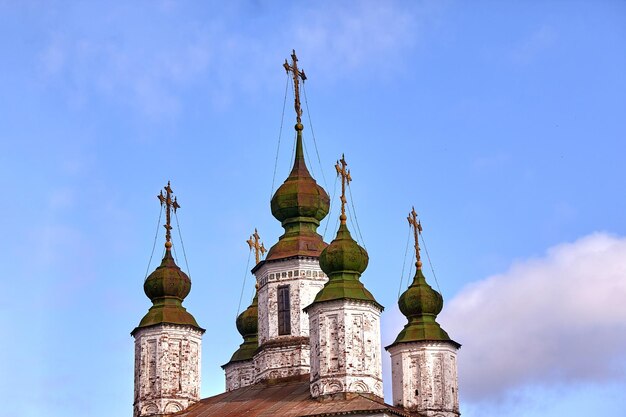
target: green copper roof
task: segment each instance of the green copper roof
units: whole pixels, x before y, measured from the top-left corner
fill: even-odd
[[[403,343],[421,341],[449,341],[460,347],[458,343],[453,341],[437,322],[436,318],[443,308],[443,299],[440,293],[436,291],[427,283],[425,278],[421,269],[421,263],[417,263],[418,267],[412,283],[408,288],[400,297],[398,303],[400,310],[407,317],[408,322],[398,336],[391,346],[399,343]]]
[[[278,189],[271,200],[271,208],[273,216],[281,222],[285,232],[268,252],[266,260],[282,259],[294,256],[307,256],[318,257],[326,245],[317,231],[320,222],[328,213],[330,205],[330,199],[326,192],[311,176],[306,166],[303,150],[302,137],[302,123],[295,126],[297,133],[295,160],[290,175]]]
[[[204,331],[197,323],[194,317],[182,306],[182,302],[189,293],[191,288],[191,282],[189,278],[176,264],[171,254],[169,246],[160,265],[155,271],[150,274],[144,283],[144,291],[154,304],[142,319],[137,327],[133,330],[132,335],[138,329],[164,323],[186,325],[191,326]]]
[[[250,306],[237,317],[236,324],[238,330],[244,339],[244,341],[230,359],[229,363],[240,361],[249,360],[253,358],[255,352],[258,347],[258,297],[255,292],[255,296]]]
[[[353,240],[344,219],[342,219],[337,235],[328,247],[323,250],[320,256],[320,266],[330,279],[315,297],[313,304],[326,301],[348,299],[364,301],[373,303],[382,310],[383,308],[359,280],[361,275],[367,267],[369,259],[367,252]]]

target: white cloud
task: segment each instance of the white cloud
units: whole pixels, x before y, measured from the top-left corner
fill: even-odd
[[[626,260],[626,238],[619,238],[603,233],[596,233],[572,242],[550,248],[545,256],[516,263],[506,272],[469,285],[447,304],[440,318],[440,322],[453,338],[463,344],[459,359],[460,385],[466,398],[472,400],[497,400],[512,395],[528,386],[552,384],[608,383],[624,376],[626,360]]]

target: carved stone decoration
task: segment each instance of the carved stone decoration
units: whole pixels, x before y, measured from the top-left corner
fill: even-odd
[[[201,367],[201,341],[202,331],[196,328],[172,324],[160,324],[155,326],[140,328],[134,333],[135,341],[135,383],[134,416],[139,417],[154,415],[171,414],[182,410],[199,400]]]
[[[431,417],[459,417],[458,389],[456,355],[457,347],[453,342],[441,341],[417,341],[413,342],[396,344],[388,348],[392,360],[393,404],[424,416]]]

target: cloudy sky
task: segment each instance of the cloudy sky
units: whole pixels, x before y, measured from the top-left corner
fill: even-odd
[[[203,349],[203,397],[222,392],[224,380],[221,368],[241,341],[233,323],[239,308],[245,308],[254,290],[246,240],[256,227],[269,248],[283,230],[270,213],[269,198],[289,172],[293,148],[293,96],[282,64],[294,47],[306,72],[305,142],[309,167],[320,184],[337,200],[334,163],[344,152],[352,173],[350,227],[370,254],[370,266],[361,279],[385,307],[382,344],[390,344],[405,323],[395,304],[411,273],[406,216],[413,205],[422,220],[429,257],[425,274],[447,301],[439,322],[462,347],[458,358],[463,416],[558,416],[619,415],[626,407],[626,197],[626,53],[626,3],[622,1],[472,2],[439,1],[281,2],[265,1],[13,2],[0,0],[0,173],[3,180],[3,264],[0,326],[4,331],[0,379],[4,413],[15,416],[90,416],[131,415],[133,395],[133,341],[129,334],[151,305],[141,289],[144,277],[158,265],[163,238],[159,231],[155,253],[150,259],[160,212],[156,195],[169,179],[182,207],[178,217],[193,288],[185,304],[206,330]],[[338,213],[336,205],[319,230],[328,242],[333,239]],[[180,237],[176,232],[177,257],[186,270]],[[383,357],[384,369],[389,378],[389,357]],[[389,379],[384,390],[390,400]]]

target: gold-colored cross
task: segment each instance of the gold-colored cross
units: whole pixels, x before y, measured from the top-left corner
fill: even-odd
[[[166,230],[166,241],[165,245],[168,250],[172,247],[171,238],[171,212],[172,208],[175,214],[176,210],[181,207],[177,202],[177,198],[175,197],[172,199],[173,192],[170,185],[169,180],[167,186],[164,188],[166,192],[164,196],[162,189],[157,196],[161,204],[161,206],[165,206],[166,212],[166,222],[164,226]]]
[[[283,65],[287,73],[292,72],[293,74],[294,87],[295,101],[294,105],[297,117],[297,124],[301,126],[301,119],[302,111],[300,103],[299,86],[300,78],[303,82],[307,79],[304,70],[299,70],[297,64],[298,60],[296,54],[294,49],[291,55],[292,61],[291,66],[286,59]]]
[[[413,207],[407,218],[410,226],[414,232],[415,245],[416,261],[416,265],[418,269],[421,269],[422,265],[420,253],[419,240],[419,236],[423,230],[421,225],[421,221],[417,221],[417,213]]]
[[[342,183],[341,204],[341,214],[340,219],[342,224],[345,224],[346,219],[345,210],[345,205],[347,201],[345,195],[345,188],[347,184],[352,181],[350,170],[346,169],[347,163],[345,160],[344,154],[342,154],[342,158],[338,161],[335,166],[338,176],[341,176]]]
[[[246,242],[249,244],[250,249],[255,251],[255,256],[256,264],[260,263],[260,259],[267,251],[263,243],[260,243],[260,235],[259,237],[256,227],[255,231]]]

